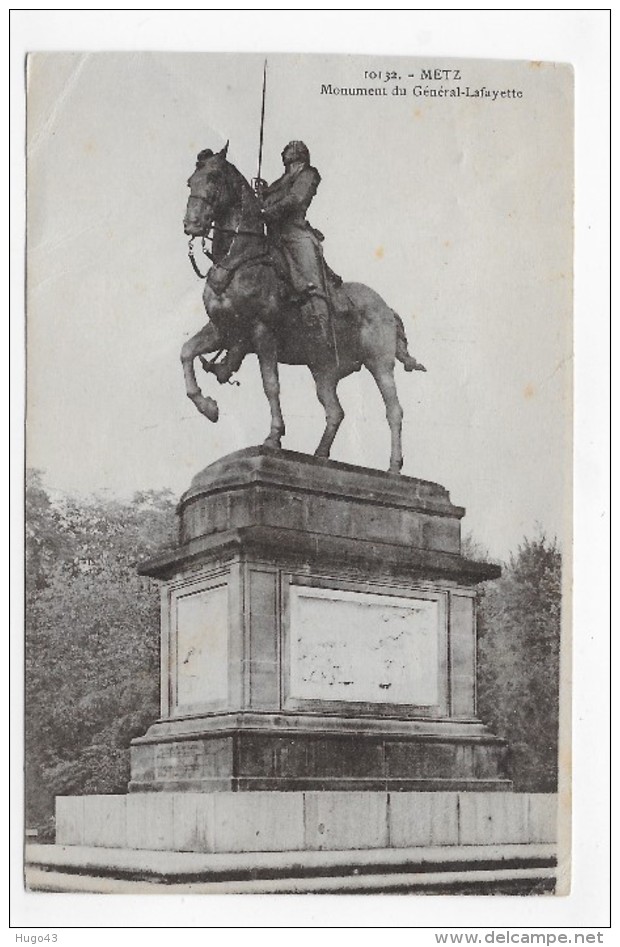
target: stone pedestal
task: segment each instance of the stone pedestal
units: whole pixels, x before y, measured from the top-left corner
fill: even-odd
[[[476,718],[475,584],[500,575],[498,566],[465,560],[460,554],[460,521],[465,511],[451,503],[447,491],[437,484],[265,448],[250,448],[225,457],[199,473],[179,504],[180,543],[177,548],[142,565],[141,572],[162,580],[162,718],[132,744],[130,791],[313,790],[482,790],[511,788],[502,771],[503,743]]]

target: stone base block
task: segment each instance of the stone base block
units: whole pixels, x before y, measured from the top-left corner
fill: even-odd
[[[498,565],[467,560],[460,551],[460,522],[465,510],[451,503],[447,489],[437,484],[265,448],[252,448],[221,459],[197,475],[179,504],[179,546],[139,566],[142,573],[161,580],[161,718],[132,743],[130,792],[174,791],[474,791],[511,789],[502,766],[506,746],[476,718],[476,583],[500,576]]]
[[[137,793],[126,795],[57,797],[56,840],[58,845],[211,853],[367,850],[432,846],[461,846],[515,844],[548,844],[556,841],[557,799],[555,795],[506,793],[325,792],[181,793]]]
[[[173,722],[152,728],[148,736],[134,741],[131,750],[131,792],[160,791],[261,791],[340,790],[510,790],[511,784],[502,774],[504,742],[483,734],[481,726],[470,726],[471,735],[444,734],[400,732],[398,726],[379,732],[341,733],[315,731],[279,733],[267,730],[237,729],[227,732],[203,732],[191,737]]]

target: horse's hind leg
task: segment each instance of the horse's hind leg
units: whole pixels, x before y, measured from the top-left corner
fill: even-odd
[[[344,417],[344,412],[337,395],[337,385],[338,379],[333,372],[314,369],[313,374],[318,398],[325,411],[326,419],[326,426],[319,444],[315,452],[315,456],[325,458],[329,457],[332,445],[340,425]]]
[[[214,422],[218,420],[219,410],[216,400],[203,395],[197,382],[194,367],[195,357],[219,348],[219,335],[212,323],[208,323],[184,344],[181,351],[181,360],[184,374],[187,396],[195,405],[199,412]]]
[[[372,374],[382,395],[386,410],[386,414],[391,434],[391,450],[389,472],[394,473],[399,473],[403,466],[402,443],[402,425],[403,411],[399,401],[394,376],[394,358],[381,358],[383,359],[368,360],[364,363]]]

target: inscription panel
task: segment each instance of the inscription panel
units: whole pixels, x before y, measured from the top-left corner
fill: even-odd
[[[215,701],[225,701],[228,696],[228,588],[226,584],[209,589],[178,596],[175,603],[176,647],[176,705],[178,710],[190,710]]]
[[[292,699],[434,706],[440,703],[439,672],[439,601],[428,598],[409,598],[333,589],[290,585],[290,663],[289,694]]]

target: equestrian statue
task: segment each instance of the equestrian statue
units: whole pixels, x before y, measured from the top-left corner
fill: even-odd
[[[208,149],[200,152],[188,184],[190,191],[183,227],[190,240],[189,257],[196,272],[202,277],[194,256],[193,240],[200,236],[204,252],[214,263],[206,275],[203,299],[209,322],[183,345],[181,355],[187,395],[206,418],[217,422],[219,411],[214,399],[204,396],[197,382],[194,364],[199,357],[203,368],[221,383],[229,381],[248,353],[257,353],[264,390],[271,409],[271,428],[264,445],[279,449],[285,430],[280,403],[278,363],[307,365],[313,376],[318,397],[326,413],[326,426],[314,456],[327,458],[344,415],[337,393],[338,381],[365,366],[373,376],[383,398],[391,434],[390,472],[399,473],[402,467],[402,413],[394,378],[395,361],[399,360],[407,371],[426,369],[409,354],[403,322],[375,291],[360,283],[345,283],[325,264],[322,247],[323,236],[306,221],[306,213],[321,180],[304,142],[292,141],[282,151],[284,174],[269,187],[259,176],[252,186],[227,158],[228,144],[217,154]],[[211,250],[206,250],[206,239],[212,241]],[[209,361],[204,355],[215,352]]]

